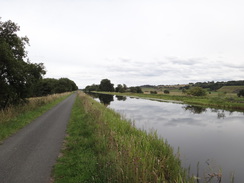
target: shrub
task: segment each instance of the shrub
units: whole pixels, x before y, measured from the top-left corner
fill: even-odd
[[[165,94],[169,94],[171,92],[168,90],[164,90],[164,92]]]
[[[244,97],[244,89],[240,90],[237,94],[238,97]]]
[[[191,88],[187,91],[188,96],[189,95],[196,96],[206,96],[207,95],[206,90],[202,89],[204,88],[198,87],[193,87]]]

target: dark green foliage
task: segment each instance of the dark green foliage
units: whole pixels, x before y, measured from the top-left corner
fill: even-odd
[[[52,94],[57,93],[61,93],[73,91],[77,90],[78,88],[74,81],[71,80],[67,78],[54,79],[52,78],[48,78],[41,80],[38,85],[38,87],[36,91],[36,96],[43,96]]]
[[[34,92],[36,86],[38,82],[42,77],[45,73],[44,66],[42,63],[36,64],[37,63],[32,63],[27,59],[29,61],[25,61],[27,54],[25,50],[25,45],[30,43],[27,37],[18,37],[17,32],[21,29],[14,22],[10,21],[2,22],[0,19],[0,89],[1,87],[0,94],[0,108],[5,108],[12,104],[17,104],[25,101],[25,98],[31,96]]]
[[[169,94],[171,92],[168,90],[164,90],[164,92],[165,94]]]
[[[135,93],[143,93],[142,89],[141,88],[137,86],[138,87],[130,87],[130,92]]]
[[[86,86],[84,90],[84,91],[90,93],[88,92],[95,91],[99,91],[99,85],[93,84],[94,85],[89,86],[91,85]]]
[[[239,91],[237,95],[239,97],[244,97],[244,90],[243,89]]]
[[[244,80],[240,80],[238,81],[234,81],[218,82],[213,82],[215,81],[207,82],[198,82],[192,85],[195,86],[196,86],[204,88],[208,88],[212,91],[215,91],[219,89],[224,86],[243,86],[244,84]]]
[[[113,88],[114,84],[113,85],[109,79],[104,79],[102,80],[101,81],[99,86],[99,90],[101,91],[105,91],[112,92],[114,91],[114,86]]]
[[[150,91],[150,94],[157,94],[157,91]]]
[[[126,91],[127,87],[124,83],[123,85],[120,84],[119,83],[115,89],[115,93],[116,92],[124,93]]]
[[[196,96],[206,96],[207,95],[206,90],[202,89],[204,88],[198,87],[193,87],[191,88],[187,91],[188,96],[189,95]]]

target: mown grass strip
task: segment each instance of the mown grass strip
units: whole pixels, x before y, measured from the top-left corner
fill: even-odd
[[[10,108],[0,111],[1,112],[0,117],[0,141],[4,140],[5,139],[19,130],[50,109],[59,103],[70,95],[72,93],[66,93],[62,94],[58,94],[52,95],[46,97],[42,97],[34,98],[30,99],[28,103],[21,106],[13,106]]]
[[[193,182],[192,178],[188,178],[186,171],[181,167],[181,163],[178,157],[173,154],[173,150],[164,140],[159,138],[155,133],[148,134],[145,132],[137,129],[131,125],[131,122],[124,120],[120,115],[100,104],[84,94],[80,93],[79,94],[73,107],[70,123],[69,121],[67,132],[68,134],[62,155],[58,160],[53,172],[55,183],[88,182],[109,182],[129,182],[127,183],[165,182],[175,183],[182,182]]]

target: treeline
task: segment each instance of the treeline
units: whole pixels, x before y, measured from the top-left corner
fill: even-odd
[[[62,78],[56,81],[55,79],[43,79],[43,77],[46,73],[45,68],[43,63],[31,63],[27,56],[26,45],[29,45],[29,39],[26,37],[20,37],[16,34],[21,28],[15,23],[11,21],[2,22],[0,17],[0,109],[4,109],[10,105],[14,105],[26,102],[26,98],[34,96],[40,96],[50,94],[54,92],[61,93],[59,92],[71,91],[78,88],[77,87],[74,82],[66,78]]]
[[[78,90],[78,88],[74,81],[71,80],[67,78],[53,79],[55,78],[44,78],[46,79],[42,79],[38,84],[36,88],[35,95],[36,96],[43,96],[52,94],[57,93],[61,93]]]
[[[84,90],[85,92],[98,91],[114,92],[118,92],[122,93],[126,92],[139,93],[143,93],[142,89],[140,88],[142,87],[136,86],[128,87],[124,84],[118,84],[115,88],[114,86],[109,79],[105,79],[101,80],[100,84],[95,84],[86,86]]]
[[[219,89],[224,86],[244,86],[244,80],[240,80],[238,81],[234,81],[218,82],[213,82],[215,81],[207,82],[198,82],[194,84],[195,83],[190,83],[191,86],[195,86],[205,88],[209,88],[211,92],[212,91],[215,91]]]

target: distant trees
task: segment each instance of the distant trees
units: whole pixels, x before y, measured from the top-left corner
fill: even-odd
[[[116,92],[124,93],[127,89],[127,87],[124,83],[123,85],[120,84],[119,83],[115,89],[115,93]]]
[[[218,82],[211,81],[205,82],[198,82],[194,84],[192,84],[192,86],[205,88],[209,88],[211,92],[212,91],[215,91],[219,89],[224,86],[243,86],[244,84],[244,80],[240,80],[238,81],[234,81]]]
[[[71,80],[67,78],[53,79],[55,78],[47,78],[40,81],[36,90],[36,96],[43,96],[56,93],[62,93],[66,92],[73,91],[77,90],[78,88],[74,81]]]
[[[132,87],[128,88],[130,89],[130,92],[135,93],[143,93],[142,89],[140,88],[142,87],[137,86],[136,87]]]
[[[169,94],[171,92],[168,90],[164,90],[164,94]]]
[[[128,91],[128,92],[137,93],[143,93],[142,88],[138,86],[134,87],[130,87],[128,88],[125,84],[121,85],[123,84],[118,84],[116,88],[115,86],[115,90],[114,87],[112,86],[114,86],[109,79],[102,79],[99,85],[97,85],[95,84],[86,86],[84,90],[85,92],[98,91],[102,91],[115,92],[113,91],[117,92],[121,92],[122,93]]]
[[[31,63],[27,58],[27,62],[25,60],[27,56],[27,52],[24,47],[29,44],[29,39],[26,37],[18,37],[17,32],[21,29],[18,25],[11,21],[2,22],[0,18],[0,89],[1,87],[0,94],[0,108],[5,108],[9,105],[13,104],[17,104],[25,101],[25,98],[30,96],[33,94],[37,84],[42,78],[46,72],[43,63]]]
[[[238,98],[239,97],[244,97],[244,90],[243,89],[241,90],[237,93]]]
[[[99,86],[99,90],[102,91],[114,92],[114,86],[113,88],[114,84],[113,85],[109,79],[104,79],[102,80],[101,81]]]
[[[99,85],[93,84],[94,85],[89,86],[91,85],[86,86],[84,90],[84,91],[90,93],[88,92],[95,91],[99,91]]]
[[[191,87],[188,91],[187,89],[187,93],[188,95],[197,96],[206,96],[207,94],[206,90],[202,89],[204,88],[198,87]]]

